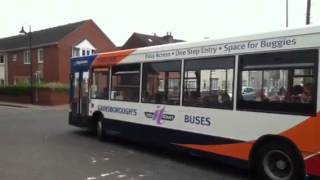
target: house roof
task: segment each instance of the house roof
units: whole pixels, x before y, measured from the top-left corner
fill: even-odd
[[[173,37],[170,35],[168,35],[162,37],[155,35],[149,35],[138,33],[135,32],[132,36],[135,36],[140,40],[144,42],[149,45],[158,45],[165,44],[169,43],[168,40],[167,41],[166,37],[170,38],[170,36],[171,36],[172,40],[172,42],[169,42],[171,43],[180,42],[184,42],[183,40],[173,39]]]
[[[184,42],[184,40],[174,39],[172,35],[170,34],[168,34],[164,36],[150,35],[134,32],[124,45],[123,45],[121,49],[135,48],[142,47],[159,45],[171,43],[182,42]]]
[[[67,35],[75,30],[80,26],[85,23],[93,20],[84,20],[86,21],[82,21],[68,24],[54,27],[37,31],[34,31],[31,33],[32,37],[32,46],[38,46],[56,43]],[[18,36],[13,36],[0,39],[0,51],[3,50],[7,50],[23,48],[28,46],[28,40],[27,40],[25,35],[16,35]]]

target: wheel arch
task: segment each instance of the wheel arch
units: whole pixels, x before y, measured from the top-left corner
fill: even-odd
[[[270,135],[265,135],[260,137],[254,144],[250,152],[249,157],[249,163],[250,167],[254,169],[255,166],[256,168],[257,158],[257,153],[259,148],[264,144],[272,142],[282,143],[287,145],[290,147],[300,155],[300,160],[303,161],[303,157],[298,147],[293,141],[286,137],[278,135],[274,135],[268,134]]]
[[[104,118],[104,116],[102,112],[100,111],[95,111],[92,115],[89,122],[88,126],[89,130],[90,131],[94,134],[96,134],[96,129],[97,123],[99,119]]]
[[[104,116],[102,112],[100,111],[96,111],[92,114],[92,118],[93,122],[97,122],[100,118],[104,118]]]

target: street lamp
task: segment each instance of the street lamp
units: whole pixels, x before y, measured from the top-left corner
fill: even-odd
[[[288,13],[288,0],[286,0],[286,27],[288,27],[288,23],[289,19],[288,21],[289,16],[288,18],[289,11]]]
[[[28,37],[28,49],[29,53],[30,67],[30,86],[31,92],[30,96],[31,100],[31,104],[33,104],[33,72],[32,63],[33,65],[32,60],[32,41],[31,26],[29,26],[29,31],[28,33],[25,31],[23,25],[21,29],[19,32],[21,34],[23,34]]]

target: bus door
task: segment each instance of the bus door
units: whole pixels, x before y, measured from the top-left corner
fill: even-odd
[[[71,96],[70,100],[71,106],[71,110],[73,114],[79,114],[80,110],[79,112],[80,107],[79,104],[80,100],[79,97],[80,91],[79,93],[80,87],[80,72],[75,72],[70,76],[72,77],[71,82],[71,92],[70,96]]]
[[[80,106],[80,110],[79,115],[80,113],[83,117],[84,116],[88,115],[88,111],[89,97],[89,91],[88,87],[89,79],[89,72],[85,71],[87,72],[82,72],[82,76],[80,80],[80,88],[81,86],[80,95],[80,103],[79,101]]]
[[[74,72],[72,80],[72,92],[71,97],[72,95],[71,102],[71,107],[73,114],[84,116],[88,114],[88,96],[89,98],[88,85],[89,74],[86,70],[86,72]]]

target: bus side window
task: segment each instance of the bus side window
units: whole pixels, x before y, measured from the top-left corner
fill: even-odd
[[[171,61],[168,62],[144,63],[143,68],[143,72],[142,95],[142,102],[149,103],[163,104],[176,105],[180,105],[180,90],[181,82],[180,84],[181,72],[180,74],[181,68],[181,61]]]
[[[240,109],[260,111],[296,114],[315,114],[316,100],[315,101],[316,93],[316,71],[318,55],[318,50],[306,50],[302,51],[281,52],[273,53],[244,55],[240,57],[239,83],[239,88],[237,108]]]
[[[114,100],[128,101],[137,102],[139,101],[139,97],[140,77],[140,64],[129,64],[125,65],[121,65],[115,66],[112,69],[112,80],[111,85],[112,83],[111,95],[111,99]]]
[[[92,77],[91,92],[91,98],[96,99],[109,99],[109,71],[105,69],[94,69],[92,73]]]
[[[183,105],[187,106],[191,106],[202,107],[232,109],[233,81],[234,61],[234,57],[221,57],[219,58],[210,58],[202,59],[186,60],[185,63],[183,97]]]

